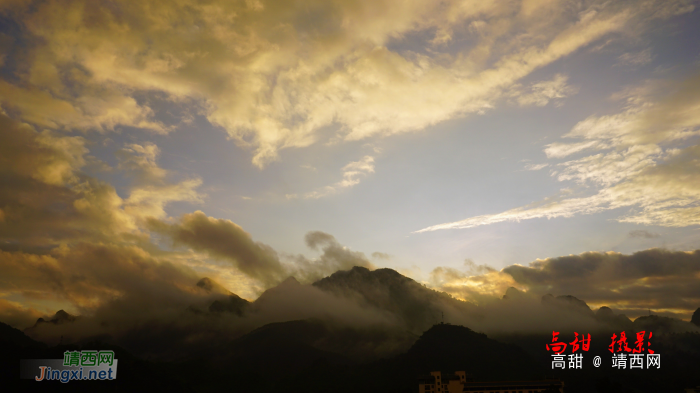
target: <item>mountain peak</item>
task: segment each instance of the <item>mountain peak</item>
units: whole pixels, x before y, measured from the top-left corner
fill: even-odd
[[[509,287],[503,296],[503,299],[515,299],[522,298],[524,294],[523,292],[514,287]]]
[[[370,272],[371,271],[367,268],[362,266],[354,266],[351,270],[351,271],[363,273],[368,272]]]
[[[452,343],[456,340],[463,339],[466,337],[471,337],[471,339],[477,339],[482,340],[487,338],[487,335],[482,333],[478,333],[467,327],[459,325],[455,325],[443,323],[439,323],[434,325],[423,333],[419,340],[427,340],[432,345],[443,341],[448,344]]]
[[[223,299],[218,299],[213,302],[209,307],[209,311],[215,313],[228,312],[233,313],[239,316],[243,316],[250,304],[247,300],[241,298],[235,294],[231,293],[227,298]]]
[[[612,309],[606,306],[603,306],[594,312],[594,318],[599,321],[620,329],[628,330],[633,328],[633,322],[627,318],[624,314],[615,314]]]
[[[575,297],[570,295],[562,295],[555,298],[552,294],[547,294],[542,297],[541,302],[544,305],[551,305],[570,310],[586,314],[591,316],[594,314],[586,302]]]
[[[508,377],[523,378],[538,370],[538,366],[533,363],[531,358],[521,349],[515,345],[505,344],[489,338],[485,334],[476,332],[464,326],[445,324],[436,324],[423,333],[406,355],[409,362],[414,362],[419,365],[421,370],[468,370],[481,378],[485,378],[502,376],[504,369],[513,374]]]
[[[596,316],[600,318],[605,318],[612,317],[614,316],[614,312],[610,308],[606,306],[601,306],[596,312]]]
[[[271,301],[275,301],[272,299],[287,299],[290,293],[295,293],[304,287],[295,277],[290,276],[276,286],[267,289],[252,303],[257,305],[256,307]]]
[[[214,281],[207,277],[203,277],[203,278],[199,280],[195,285],[206,290],[211,291],[214,287]]]
[[[322,288],[330,283],[336,283],[343,282],[348,283],[371,282],[376,283],[403,282],[416,282],[408,277],[404,276],[395,270],[388,268],[382,268],[373,270],[360,266],[355,266],[349,270],[339,270],[329,276],[315,282],[312,284]]]
[[[382,269],[370,270],[364,267],[357,266],[349,270],[336,272],[331,275],[313,283],[313,286],[336,295],[361,300],[364,304],[390,312],[402,320],[413,330],[425,330],[441,319],[444,312],[449,316],[449,312],[463,312],[467,315],[471,315],[477,307],[470,303],[455,299],[445,293],[433,290],[394,270],[386,268]]]
[[[196,284],[196,286],[203,289],[209,293],[216,293],[228,295],[233,294],[217,282],[207,277],[203,277],[203,278],[199,280]]]
[[[47,323],[60,324],[68,322],[74,322],[78,317],[72,315],[61,309],[62,310],[58,310],[50,320],[47,320],[43,318],[38,318],[34,326],[36,326],[43,323]]]
[[[301,285],[295,277],[291,276],[289,276],[289,277],[280,283],[279,285],[290,286],[299,286]]]

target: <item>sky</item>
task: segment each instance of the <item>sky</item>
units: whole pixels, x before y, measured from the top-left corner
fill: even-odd
[[[697,2],[684,0],[604,1],[511,0],[505,1],[188,1],[9,1],[0,3],[0,251],[0,313],[25,320],[64,309],[87,315],[106,302],[129,295],[136,286],[157,283],[183,288],[205,275],[251,301],[292,274],[305,284],[354,265],[391,268],[429,286],[472,302],[503,295],[509,286],[536,293],[572,294],[596,306],[608,305],[633,317],[649,309],[688,320],[700,301],[700,174],[700,19]]]

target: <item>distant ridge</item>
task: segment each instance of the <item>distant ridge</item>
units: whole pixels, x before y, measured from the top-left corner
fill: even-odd
[[[541,374],[542,370],[534,364],[533,359],[523,350],[515,345],[507,344],[491,339],[485,334],[475,332],[467,327],[447,324],[438,324],[425,331],[405,355],[405,360],[416,373],[440,370],[465,370],[479,380],[492,379],[496,380],[533,378]]]
[[[347,271],[338,271],[329,276],[313,283],[314,286],[328,292],[341,296],[358,299],[364,304],[391,312],[400,318],[412,331],[424,331],[434,324],[442,321],[442,314],[452,310],[466,316],[475,316],[479,314],[479,310],[476,305],[453,298],[448,294],[430,289],[408,277],[402,275],[394,270],[385,268],[372,271],[364,267],[356,266]]]
[[[250,302],[231,292],[215,281],[207,277],[203,277],[195,285],[209,293],[224,295],[226,298],[214,300],[208,308],[208,311],[212,313],[220,313],[227,312],[235,314],[239,316],[243,316],[250,305]]]
[[[71,315],[63,310],[58,310],[55,314],[51,319],[47,320],[43,318],[38,318],[33,327],[37,327],[39,325],[46,323],[50,323],[55,325],[60,324],[66,323],[75,322],[79,317]]]

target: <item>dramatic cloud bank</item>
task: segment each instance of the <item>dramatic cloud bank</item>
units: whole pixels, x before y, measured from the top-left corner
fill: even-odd
[[[611,33],[644,30],[651,21],[693,11],[692,2],[681,0],[612,2],[600,1],[570,2],[527,0],[518,4],[511,1],[420,1],[398,6],[392,1],[355,2],[343,1],[254,1],[238,2],[215,1],[204,3],[192,1],[150,3],[87,1],[8,2],[0,10],[16,22],[23,39],[7,41],[1,58],[17,79],[0,81],[0,103],[18,113],[22,120],[44,128],[98,130],[104,132],[128,126],[164,133],[200,114],[224,129],[230,138],[254,151],[253,163],[260,167],[277,158],[279,149],[307,146],[318,141],[331,124],[338,139],[351,140],[423,129],[438,122],[493,107],[495,100],[523,77]],[[571,93],[562,75],[553,80],[532,85],[532,92],[517,98],[522,105],[542,105]],[[156,118],[154,107],[143,98],[149,94],[161,94],[169,101],[181,105],[181,116],[169,125]],[[644,61],[644,54],[625,57],[620,60],[637,64]],[[407,37],[423,37],[409,45]]]
[[[476,301],[481,304],[488,304],[489,300],[506,293],[509,287],[515,287],[539,298],[546,294],[571,295],[584,300],[591,306],[608,306],[632,316],[647,315],[649,308],[666,315],[688,319],[700,303],[700,289],[697,284],[700,277],[700,251],[686,252],[671,251],[663,249],[651,249],[628,255],[612,252],[593,252],[533,261],[528,266],[510,265],[498,271],[485,265],[477,266],[468,260],[463,271],[451,268],[437,267],[431,274],[431,282],[435,287],[461,298]]]

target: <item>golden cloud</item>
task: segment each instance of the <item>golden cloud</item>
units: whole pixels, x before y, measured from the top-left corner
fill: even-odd
[[[260,167],[277,158],[279,149],[311,145],[328,125],[336,125],[339,138],[351,140],[418,130],[441,121],[490,108],[503,91],[533,71],[571,53],[612,32],[643,27],[648,20],[691,11],[693,6],[684,1],[647,1],[642,8],[634,2],[593,2],[582,8],[555,1],[524,1],[518,13],[513,13],[513,2],[451,1],[439,3],[426,0],[399,5],[389,0],[368,2],[327,1],[169,2],[144,2],[54,1],[31,5],[15,3],[3,10],[22,22],[22,32],[33,39],[24,50],[17,70],[18,82],[0,82],[0,101],[20,114],[24,120],[43,127],[110,130],[120,125],[167,132],[172,128],[157,121],[151,107],[135,98],[145,92],[163,92],[170,101],[198,100],[210,122],[223,128],[238,144],[254,149],[253,163]],[[404,52],[392,48],[408,35],[428,37]],[[539,95],[558,97],[563,93],[539,86]],[[457,38],[469,38],[474,47],[462,47]],[[525,102],[542,103],[541,97]]]

